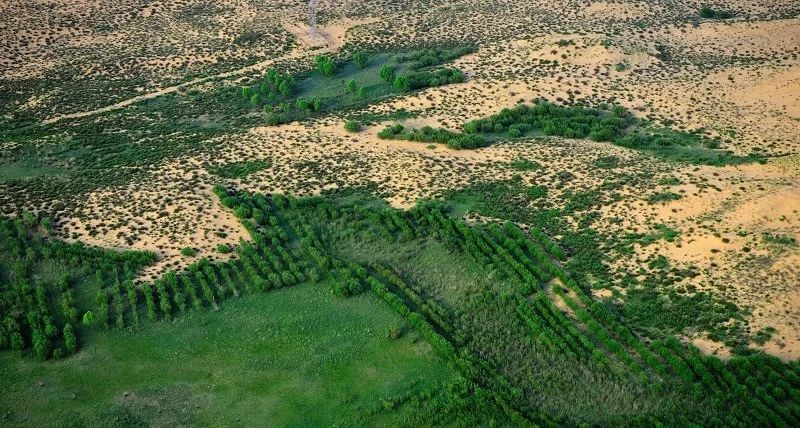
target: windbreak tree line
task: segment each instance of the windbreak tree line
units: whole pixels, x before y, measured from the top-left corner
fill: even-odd
[[[142,252],[128,252],[122,253],[85,246],[79,243],[67,243],[41,235],[50,222],[45,218],[38,220],[30,214],[16,219],[0,218],[0,348],[9,348],[35,355],[38,359],[59,358],[76,352],[80,343],[80,331],[95,323],[95,312],[98,307],[80,296],[95,292],[99,293],[127,284],[132,284],[131,280],[139,269],[155,260],[155,254]]]
[[[80,330],[90,328],[142,329],[149,323],[171,319],[193,310],[219,309],[227,299],[302,283],[327,284],[332,294],[344,298],[370,291],[400,315],[414,331],[458,371],[495,420],[514,425],[577,424],[583,422],[621,425],[686,424],[796,426],[799,414],[800,367],[760,353],[733,357],[728,362],[701,353],[668,335],[646,337],[618,315],[615,309],[593,299],[584,284],[567,269],[573,255],[539,229],[523,230],[510,221],[471,225],[450,216],[446,204],[425,202],[407,211],[335,197],[298,198],[237,192],[214,187],[223,205],[234,212],[251,236],[249,241],[240,241],[230,262],[214,263],[204,259],[179,272],[171,272],[151,283],[135,284],[132,279],[138,269],[153,260],[153,254],[108,252],[40,237],[40,225],[19,219],[0,222],[2,238],[2,347],[20,349],[42,358],[75,352],[80,346]],[[587,373],[621,388],[636,390],[644,402],[687,406],[685,414],[670,413],[664,405],[640,419],[584,419],[564,412],[562,389],[590,387],[568,385],[572,378],[557,380],[524,374],[543,369]],[[436,275],[436,269],[421,269],[431,251],[444,269],[452,264],[458,280]],[[69,273],[51,280],[38,275],[43,261],[70,267]],[[94,302],[80,299],[88,291],[96,296]]]

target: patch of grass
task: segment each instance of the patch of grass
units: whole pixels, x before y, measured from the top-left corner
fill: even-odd
[[[328,293],[326,284],[306,284],[265,294],[251,295],[225,303],[219,311],[188,314],[173,323],[158,323],[133,334],[125,331],[91,332],[86,338],[87,345],[76,357],[53,364],[21,359],[9,351],[0,352],[0,410],[6,416],[5,423],[47,426],[66,424],[110,426],[116,423],[154,425],[225,425],[234,421],[243,425],[261,425],[265,419],[278,426],[331,426],[346,420],[380,421],[393,426],[401,422],[389,412],[370,417],[370,409],[381,408],[384,397],[423,393],[450,381],[455,374],[434,354],[425,342],[416,341],[413,334],[389,341],[385,332],[401,318],[370,294],[341,300]]]
[[[605,169],[612,169],[618,167],[620,163],[620,159],[615,156],[602,156],[594,161],[594,166],[598,168]]]
[[[270,160],[263,159],[261,160],[256,160],[236,162],[220,165],[212,165],[208,167],[208,171],[212,174],[222,178],[226,178],[230,179],[237,178],[242,178],[254,173],[268,168],[271,164]]]
[[[651,194],[647,199],[648,204],[657,204],[661,203],[662,204],[678,200],[683,197],[679,194],[668,191],[662,191]]]
[[[796,246],[797,242],[796,238],[788,235],[776,234],[768,233],[764,233],[763,238],[765,243],[787,246]]]
[[[533,171],[538,170],[542,167],[539,163],[525,158],[515,158],[510,164],[511,168],[520,171]]]

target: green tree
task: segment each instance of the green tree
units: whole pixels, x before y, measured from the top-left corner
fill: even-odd
[[[393,82],[393,87],[399,92],[408,92],[411,88],[411,84],[410,79],[406,76],[401,76],[396,77]]]
[[[82,323],[85,325],[90,325],[93,323],[94,319],[94,314],[92,311],[89,311],[85,312],[82,318]]]
[[[379,76],[388,83],[392,84],[395,80],[396,76],[395,71],[392,67],[388,65],[384,65],[380,70],[379,72]]]
[[[354,94],[357,92],[358,88],[356,83],[355,80],[352,79],[348,81],[347,86],[350,93]]]
[[[362,69],[366,67],[368,61],[368,57],[365,51],[357,51],[352,54],[352,60],[358,67]]]
[[[68,323],[65,326],[63,330],[64,345],[67,351],[71,354],[75,353],[77,349],[77,342],[72,325]]]
[[[315,58],[316,65],[318,70],[324,75],[329,77],[335,75],[335,64],[333,60],[329,56],[325,55],[317,55]]]

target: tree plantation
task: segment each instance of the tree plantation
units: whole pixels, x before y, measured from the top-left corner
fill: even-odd
[[[792,427],[799,421],[800,367],[757,353],[735,357],[727,361],[707,356],[669,336],[647,336],[625,321],[614,309],[592,299],[562,263],[572,256],[539,229],[522,230],[510,221],[471,226],[450,216],[446,204],[425,201],[407,212],[350,199],[253,194],[214,188],[223,206],[233,211],[250,236],[236,247],[236,256],[227,263],[212,263],[203,258],[182,272],[171,272],[153,282],[135,285],[130,278],[137,268],[152,261],[152,255],[133,253],[120,254],[60,243],[37,235],[35,223],[16,220],[2,223],[8,257],[3,259],[3,346],[40,358],[62,358],[75,352],[80,342],[75,331],[117,329],[137,332],[196,311],[219,311],[225,301],[302,284],[328,285],[330,294],[346,299],[369,291],[391,308],[461,376],[497,422],[516,425],[569,424],[579,420],[613,425],[624,421],[590,406],[579,410],[560,400],[548,400],[569,391],[588,398],[607,388],[619,389],[612,398],[625,404],[629,393],[645,404],[662,402],[639,420],[639,424],[775,425]],[[61,274],[53,284],[36,272],[51,260],[60,260],[81,274]],[[596,379],[588,384],[566,374],[589,371]],[[431,263],[446,268],[446,274],[424,268]],[[91,294],[96,297],[76,304],[76,297]],[[558,372],[541,372],[555,363]],[[457,401],[442,403],[447,406],[460,406]],[[685,411],[671,413],[672,405]]]
[[[682,0],[560,2],[480,0],[450,2],[419,0],[210,2],[206,0],[81,2],[54,0],[1,7],[0,68],[0,427],[742,427],[800,427],[800,86],[800,2],[705,2]]]

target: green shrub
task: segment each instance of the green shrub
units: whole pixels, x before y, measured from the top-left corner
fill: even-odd
[[[316,66],[318,71],[325,76],[329,77],[334,75],[336,71],[336,66],[333,60],[329,56],[325,55],[316,55],[315,60]]]
[[[362,127],[361,123],[359,121],[353,120],[349,120],[345,123],[344,127],[346,131],[355,133],[361,131]]]

